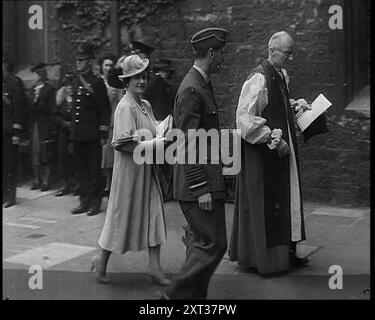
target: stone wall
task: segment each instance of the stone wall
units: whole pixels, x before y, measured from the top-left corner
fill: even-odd
[[[301,177],[304,199],[312,201],[320,201],[336,205],[345,205],[370,206],[370,118],[353,111],[346,111],[340,115],[332,115],[329,120],[329,133],[313,137],[305,143],[301,144],[299,149],[301,162]]]
[[[242,85],[250,71],[267,55],[267,41],[274,32],[285,30],[293,36],[297,44],[295,59],[288,67],[291,83],[292,96],[296,98],[302,97],[312,101],[321,91],[334,104],[329,110],[330,120],[329,133],[313,138],[301,147],[302,180],[305,199],[335,203],[362,204],[369,204],[369,120],[356,113],[343,113],[348,102],[347,77],[348,58],[346,46],[347,42],[348,30],[331,30],[328,25],[330,15],[327,11],[331,5],[341,5],[347,15],[351,14],[349,8],[345,9],[346,0],[175,0],[174,4],[164,8],[128,30],[126,24],[120,24],[123,41],[128,41],[131,35],[156,47],[151,60],[163,57],[170,58],[174,63],[177,70],[175,77],[176,83],[180,82],[192,64],[192,52],[189,43],[190,36],[202,28],[216,26],[225,28],[229,31],[228,40],[224,55],[225,61],[222,72],[218,75],[213,76],[213,85],[219,108],[219,115],[223,127],[233,128],[235,124],[235,110]],[[50,46],[58,49],[58,55],[64,63],[63,68],[74,66],[73,61],[75,48],[69,44],[67,37],[61,28],[49,36]],[[110,30],[106,27],[105,37],[111,38]],[[51,4],[50,16],[54,15]]]

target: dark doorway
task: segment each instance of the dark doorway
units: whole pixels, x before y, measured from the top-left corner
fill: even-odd
[[[370,84],[370,0],[345,0],[345,17],[346,53],[346,65],[347,101],[350,102],[365,86]]]

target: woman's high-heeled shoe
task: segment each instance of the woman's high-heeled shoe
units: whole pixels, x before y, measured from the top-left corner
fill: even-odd
[[[164,274],[160,271],[156,270],[149,270],[148,274],[150,278],[150,282],[153,284],[156,284],[162,286],[167,286],[171,284],[172,283],[170,279],[166,278]]]
[[[106,276],[102,269],[103,268],[98,268],[98,257],[96,256],[94,256],[91,261],[91,266],[90,271],[95,271],[97,281],[101,283],[106,284],[110,282],[109,278]]]

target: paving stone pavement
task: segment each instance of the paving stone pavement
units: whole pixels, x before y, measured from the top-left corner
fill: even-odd
[[[78,198],[70,195],[63,197],[55,197],[54,193],[42,194],[30,194],[26,188],[19,190],[20,197],[16,206],[3,210],[3,296],[12,299],[152,299],[157,288],[149,284],[146,273],[148,260],[147,252],[130,252],[123,255],[113,255],[108,266],[108,270],[113,282],[107,286],[96,283],[92,273],[88,273],[91,257],[96,253],[97,243],[105,216],[106,198],[102,204],[103,212],[97,216],[89,217],[84,215],[72,216],[69,210],[78,204]],[[303,256],[309,256],[310,262],[307,267],[295,270],[284,276],[269,279],[250,272],[229,261],[226,255],[216,271],[210,285],[209,299],[368,299],[369,295],[366,289],[370,287],[370,208],[341,208],[306,202],[305,207],[307,240],[298,246],[298,253]],[[162,248],[161,257],[165,272],[173,276],[179,269],[184,259],[185,249],[181,239],[184,220],[177,202],[166,202],[166,213],[168,237],[167,242]],[[30,290],[27,285],[31,275],[28,271],[31,264],[39,264],[43,266],[45,288],[41,290]],[[333,265],[338,265],[342,267],[344,285],[342,290],[332,290],[327,286],[331,275],[328,270]],[[228,240],[231,232],[233,204],[226,204],[226,217]]]

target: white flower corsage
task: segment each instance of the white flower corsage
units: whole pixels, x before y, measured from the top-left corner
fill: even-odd
[[[273,129],[271,133],[271,137],[272,139],[270,143],[267,143],[268,147],[272,150],[277,148],[281,141],[282,135],[282,130],[280,129]]]

